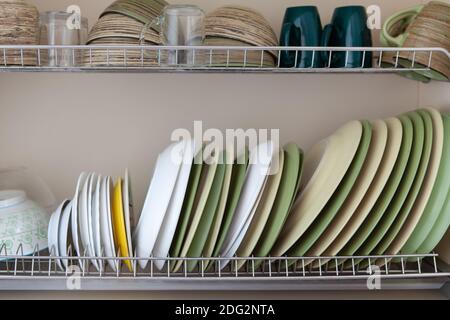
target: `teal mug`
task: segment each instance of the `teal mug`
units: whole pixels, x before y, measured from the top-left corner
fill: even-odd
[[[280,39],[280,46],[289,46],[316,47],[320,46],[322,31],[322,26],[320,16],[317,7],[313,6],[299,6],[297,7],[291,7],[286,9]],[[284,68],[289,68],[293,67],[302,68],[308,68],[312,67],[316,68],[323,67],[322,62],[319,54],[313,54],[313,50],[309,51],[300,51],[297,53],[294,51],[281,51],[280,66]]]
[[[365,7],[361,6],[346,6],[336,8],[333,15],[331,23],[324,27],[322,39],[322,46],[337,47],[372,47],[372,39],[371,32],[367,26],[368,19]],[[339,51],[332,52],[330,67],[335,68],[368,68],[372,67],[372,63],[373,53],[367,51],[365,55],[360,51]],[[321,55],[327,67],[330,61],[329,53],[324,51]]]

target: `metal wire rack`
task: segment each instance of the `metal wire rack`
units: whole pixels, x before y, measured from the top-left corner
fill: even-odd
[[[79,279],[79,290],[148,290],[152,291],[189,290],[298,290],[365,289],[370,288],[370,283],[378,281],[382,289],[439,289],[450,280],[450,269],[445,265],[441,265],[437,254],[416,255],[331,257],[278,257],[188,258],[91,257],[87,256],[80,257],[74,256],[61,257],[53,256],[46,251],[35,250],[32,255],[23,256],[20,246],[16,255],[8,255],[4,247],[0,252],[0,290],[66,290],[71,289],[70,283]],[[139,267],[140,261],[147,261],[147,266],[143,269]],[[157,263],[163,261],[165,266],[161,269],[156,268]],[[172,268],[178,263],[182,266],[176,271]],[[313,267],[312,261],[320,262]],[[368,267],[359,267],[366,263]],[[226,260],[231,262],[225,266]]]
[[[442,48],[418,48],[354,47],[253,47],[207,46],[146,46],[142,45],[130,46],[94,45],[84,46],[31,46],[1,45],[0,50],[0,72],[49,72],[53,71],[68,72],[197,72],[204,73],[208,72],[289,73],[398,73],[416,71],[427,71],[431,69],[434,63],[441,63],[450,60],[450,53]],[[293,61],[292,66],[282,66],[282,55],[289,55]],[[361,65],[355,65],[350,58],[355,53],[360,56]],[[314,62],[319,57],[327,57],[319,68]],[[336,66],[334,60],[337,55],[341,61],[341,65]],[[298,67],[301,60],[303,67]],[[306,62],[304,56],[309,56]],[[369,59],[372,63],[366,64]]]

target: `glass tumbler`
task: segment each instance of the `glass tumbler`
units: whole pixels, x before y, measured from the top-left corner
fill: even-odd
[[[141,36],[141,43],[142,43],[144,31],[151,27],[160,32],[161,41],[164,46],[202,46],[205,38],[205,12],[200,8],[193,5],[169,5],[164,8],[162,15],[157,18],[145,26]],[[162,63],[169,65],[195,65],[200,63],[196,58],[195,50],[163,50]]]
[[[46,12],[41,14],[40,19],[40,45],[66,45],[70,46],[83,45],[86,43],[88,35],[88,20],[79,16],[74,17],[74,13],[60,12]],[[56,67],[71,67],[79,65],[81,61],[82,51],[70,48],[51,48],[42,52],[41,64],[45,66]]]

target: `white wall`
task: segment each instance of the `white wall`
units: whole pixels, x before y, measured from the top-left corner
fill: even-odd
[[[116,176],[122,174],[125,167],[131,170],[136,207],[140,208],[147,189],[157,155],[169,142],[170,134],[176,128],[192,128],[193,120],[203,120],[206,127],[227,128],[280,128],[283,142],[294,141],[307,148],[348,120],[366,118],[389,117],[422,106],[433,106],[450,112],[450,83],[419,84],[394,75],[242,75],[94,74],[0,74],[0,167],[26,165],[40,173],[61,200],[72,195],[78,174],[85,169]],[[304,1],[282,0],[235,0],[234,2],[256,8],[266,16],[278,33],[285,8],[292,5],[316,4],[321,11],[323,24],[328,23],[334,7],[347,4],[381,5],[384,18],[399,10],[417,4],[418,0],[356,0],[350,1],[326,0]],[[92,26],[100,13],[112,0],[29,0],[42,10],[60,10],[73,3],[80,5]],[[191,0],[208,11],[233,0]],[[173,0],[172,3],[187,2]]]

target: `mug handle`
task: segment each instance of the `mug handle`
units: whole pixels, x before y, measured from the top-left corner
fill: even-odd
[[[382,31],[381,41],[383,45],[399,47],[403,46],[405,40],[408,35],[406,32],[395,37],[389,34],[389,30],[397,23],[402,20],[408,19],[408,24],[411,19],[418,15],[424,7],[424,5],[419,5],[414,7],[413,7],[397,13],[388,18],[385,22],[383,26]]]
[[[161,16],[159,16],[157,17],[151,21],[147,22],[143,27],[140,34],[139,39],[140,46],[145,44],[145,32],[149,29],[155,28],[156,30],[160,32],[160,26],[162,25],[163,21],[164,18]]]
[[[291,22],[287,22],[283,24],[281,32],[280,41],[280,46],[285,46],[289,47],[292,45],[290,39],[291,41],[291,33],[293,32],[297,33],[296,36],[299,40],[301,37],[301,31],[300,29],[295,27],[295,25]],[[286,59],[290,62],[292,55],[294,52],[285,50],[283,55],[287,58]],[[301,56],[301,52],[300,52],[297,60],[300,60]],[[296,62],[292,62],[293,64]]]
[[[329,24],[324,27],[321,40],[321,47],[326,47],[329,45],[331,38],[332,33],[334,28],[332,24]],[[325,66],[328,66],[329,56],[329,52],[325,51],[321,51],[321,58],[325,64]]]

